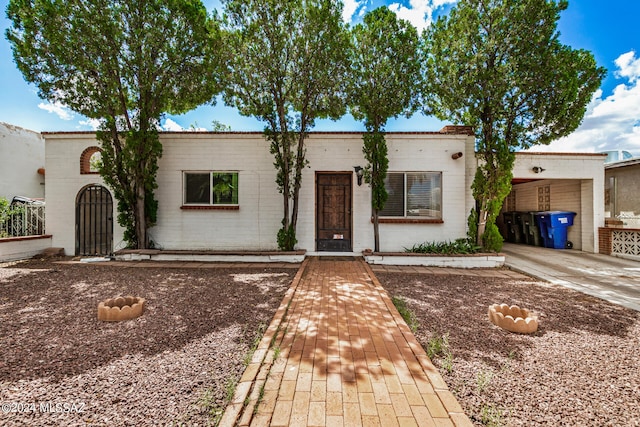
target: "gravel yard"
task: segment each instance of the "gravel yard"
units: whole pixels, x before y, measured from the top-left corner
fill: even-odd
[[[240,266],[207,268],[125,267],[101,264],[61,264],[41,259],[0,267],[0,426],[67,426],[210,425],[216,412],[222,410],[231,378],[237,378],[244,368],[243,362],[261,325],[269,324],[297,268]],[[580,293],[526,278],[481,277],[477,275],[380,273],[376,275],[391,295],[404,298],[420,324],[416,336],[425,348],[438,342],[444,350],[432,359],[476,426],[640,426],[640,314]],[[488,305],[503,302],[531,309],[539,315],[540,328],[534,335],[520,335],[503,331],[487,320]],[[111,323],[97,321],[97,303],[103,299],[130,294],[148,299],[143,316],[130,321]],[[433,338],[445,336],[447,344]]]
[[[377,273],[377,277],[391,295],[403,297],[419,322],[417,337],[426,350],[434,336],[448,336],[448,347],[433,361],[475,425],[513,426],[640,426],[640,313],[571,290],[530,279],[520,280],[475,276]],[[488,306],[494,303],[514,304],[531,309],[539,315],[540,327],[534,335],[519,335],[504,331],[490,323],[487,314]]]
[[[33,260],[0,268],[0,404],[0,426],[50,426],[100,425],[104,426],[175,425],[210,425],[213,413],[223,406],[230,379],[238,376],[244,369],[243,360],[252,345],[259,327],[269,324],[296,272],[296,268],[239,267],[229,268],[139,268],[89,264],[62,264],[41,260]],[[122,322],[102,322],[97,320],[97,304],[104,299],[128,294],[146,298],[145,313],[139,318]]]

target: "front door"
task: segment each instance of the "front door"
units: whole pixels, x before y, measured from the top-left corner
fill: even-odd
[[[344,173],[316,173],[316,221],[317,251],[352,252],[352,221],[351,216],[352,172]]]

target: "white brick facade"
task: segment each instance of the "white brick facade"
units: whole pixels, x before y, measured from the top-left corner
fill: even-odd
[[[276,174],[268,143],[260,133],[182,133],[162,133],[163,155],[159,162],[157,198],[159,202],[158,224],[150,230],[151,238],[158,247],[165,249],[271,250],[277,249],[276,237],[283,215],[283,199],[275,184]],[[412,133],[387,133],[390,172],[415,172],[430,171],[442,173],[442,223],[426,224],[393,223],[380,225],[381,251],[401,251],[404,247],[427,241],[452,240],[466,235],[466,220],[473,203],[470,186],[475,168],[474,137],[451,127],[446,132]],[[312,133],[306,141],[308,165],[303,174],[297,232],[298,248],[313,252],[316,248],[316,201],[315,172],[352,172],[352,249],[356,252],[373,247],[373,227],[371,223],[370,190],[366,183],[357,186],[354,166],[365,166],[361,133]],[[53,247],[64,247],[66,254],[75,254],[75,203],[79,191],[88,184],[103,183],[99,175],[80,175],[80,157],[86,148],[98,145],[94,133],[46,133],[47,203],[47,233],[53,234]],[[183,210],[183,171],[238,171],[239,208],[235,210]],[[122,230],[114,221],[114,249],[123,248]],[[462,158],[453,159],[452,154],[462,152]]]
[[[261,133],[213,133],[181,132],[162,134],[163,155],[159,162],[157,198],[159,202],[158,224],[149,230],[151,238],[157,247],[164,249],[207,250],[277,250],[276,236],[283,216],[283,199],[275,184],[276,174],[268,144]],[[442,223],[380,223],[380,250],[385,251],[400,251],[417,243],[452,240],[466,236],[467,217],[474,204],[471,188],[476,165],[473,136],[467,134],[465,128],[447,127],[441,132],[387,133],[389,172],[442,172]],[[551,210],[570,210],[579,213],[568,235],[575,247],[589,252],[598,250],[597,229],[604,224],[604,181],[603,156],[583,154],[517,153],[514,170],[517,211],[538,210],[537,187],[549,184],[551,195]],[[371,222],[370,189],[366,183],[358,187],[353,166],[365,166],[361,133],[312,133],[306,141],[308,165],[303,173],[297,231],[298,248],[316,252],[316,172],[344,172],[352,175],[352,248],[355,253],[373,247],[373,226]],[[99,175],[80,175],[80,157],[85,149],[97,145],[94,133],[46,133],[46,170],[47,234],[53,234],[53,247],[64,247],[67,254],[75,254],[76,198],[82,188],[90,184],[103,184]],[[184,171],[225,171],[238,173],[238,210],[201,209],[183,209],[183,175]],[[114,220],[114,250],[124,248],[123,231]],[[462,158],[454,159],[451,155],[461,152]],[[534,167],[542,167],[544,171],[535,174]]]

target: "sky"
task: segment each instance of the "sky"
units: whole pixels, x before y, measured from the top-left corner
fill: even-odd
[[[547,146],[537,146],[533,151],[576,152],[601,152],[607,150],[627,150],[640,157],[640,33],[637,22],[640,12],[640,1],[636,0],[569,0],[569,8],[562,13],[559,23],[560,40],[571,47],[591,50],[598,64],[609,70],[600,89],[595,93],[581,125],[574,133]],[[25,82],[13,60],[12,53],[4,34],[10,23],[6,18],[7,0],[0,0],[0,23],[2,34],[0,40],[0,121],[35,131],[60,131],[93,130],[94,122],[60,105],[54,105],[38,97],[36,87]],[[408,20],[421,31],[439,16],[448,13],[457,0],[344,0],[343,20],[352,25],[361,21],[363,14],[385,4],[401,18]],[[233,131],[261,131],[265,125],[252,117],[243,117],[234,108],[226,107],[220,98],[215,106],[204,105],[186,114],[177,116],[167,115],[163,121],[164,130],[178,130],[196,128],[211,130],[215,121],[230,126]],[[448,123],[417,113],[410,118],[391,119],[387,125],[386,131],[437,131]],[[362,131],[365,127],[348,115],[337,121],[317,120],[315,131]],[[220,0],[203,0],[207,9],[220,8]]]

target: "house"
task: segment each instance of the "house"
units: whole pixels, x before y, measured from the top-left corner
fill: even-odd
[[[157,198],[159,202],[158,224],[149,231],[155,246],[165,249],[222,250],[273,250],[277,249],[276,238],[283,215],[282,198],[275,185],[276,173],[268,143],[260,132],[169,132],[161,134],[163,155],[159,162]],[[474,138],[470,129],[465,127],[446,127],[441,132],[387,133],[390,162],[389,169],[393,187],[388,210],[381,221],[380,237],[384,250],[399,250],[425,240],[447,240],[465,236],[467,214],[473,203],[470,186],[475,166]],[[359,185],[354,166],[364,166],[361,133],[352,132],[318,133],[311,133],[306,142],[308,165],[303,174],[297,232],[298,247],[310,251],[361,251],[373,245],[369,186]],[[100,150],[94,133],[88,132],[44,133],[46,143],[48,232],[54,236],[53,246],[64,247],[67,254],[107,253],[123,248],[122,230],[115,221],[115,204],[99,175],[90,169],[90,157]],[[234,187],[230,193],[216,194],[212,189],[225,182]]]
[[[276,238],[283,215],[282,198],[275,185],[276,173],[268,143],[260,132],[165,132],[160,136],[163,147],[157,178],[158,222],[149,232],[155,247],[168,250],[213,250],[236,251],[277,249]],[[388,188],[390,196],[380,220],[380,241],[382,251],[400,251],[417,243],[452,240],[466,236],[468,215],[474,204],[471,188],[476,166],[473,131],[469,127],[447,126],[437,132],[391,132],[386,134],[389,154]],[[373,247],[373,226],[371,220],[370,187],[358,181],[356,169],[365,165],[362,150],[362,134],[358,132],[313,132],[306,141],[308,166],[303,173],[297,231],[298,247],[309,252],[358,252]],[[116,204],[98,174],[91,169],[91,159],[99,150],[94,133],[88,132],[43,133],[46,143],[47,197],[47,233],[53,234],[53,247],[64,247],[66,254],[107,254],[124,247],[123,231],[114,220]],[[578,211],[581,218],[576,224],[578,247],[591,251],[597,250],[597,228],[603,221],[602,191],[603,185],[603,156],[528,154],[517,156],[515,177],[523,180],[516,188],[518,206],[527,206],[537,199],[538,185],[549,189],[553,206]],[[531,172],[534,164],[545,168],[543,175]]]
[[[39,133],[8,124],[0,122],[0,196],[10,201],[16,196],[23,196],[35,199],[43,199],[45,191],[44,187],[45,141]]]

